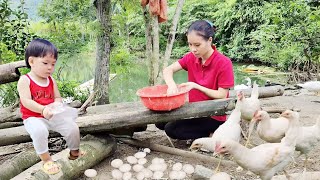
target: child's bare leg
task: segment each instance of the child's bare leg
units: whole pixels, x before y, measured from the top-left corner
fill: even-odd
[[[39,155],[40,159],[44,162],[51,161],[53,161],[49,153],[50,152],[47,152]]]

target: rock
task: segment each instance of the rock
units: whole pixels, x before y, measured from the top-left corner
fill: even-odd
[[[192,179],[199,180],[205,180],[210,179],[210,177],[214,174],[212,170],[205,167],[201,165],[196,165],[195,170],[192,176]]]

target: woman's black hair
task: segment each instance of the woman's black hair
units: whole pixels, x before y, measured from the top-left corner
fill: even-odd
[[[25,61],[28,68],[32,68],[31,67],[28,60],[30,56],[37,57],[44,57],[47,55],[52,55],[57,61],[58,56],[58,52],[56,47],[50,42],[46,40],[38,38],[31,41],[28,45],[25,51]]]
[[[208,40],[211,36],[214,40],[214,38],[216,31],[216,26],[214,26],[211,22],[204,20],[195,20],[189,27],[187,33],[188,34],[193,31],[196,31],[197,35],[201,36],[206,40]]]

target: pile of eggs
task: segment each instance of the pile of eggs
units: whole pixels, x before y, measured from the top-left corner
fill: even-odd
[[[151,152],[149,148],[145,148],[143,151],[135,153],[134,156],[128,156],[125,162],[120,159],[115,159],[111,161],[111,165],[114,169],[112,171],[112,175],[113,179],[132,180],[155,179],[167,178],[172,179],[186,179],[187,176],[191,176],[194,171],[194,167],[189,164],[176,163],[171,166],[173,167],[168,167],[168,165],[163,158],[153,158],[150,164],[146,158],[147,154]]]

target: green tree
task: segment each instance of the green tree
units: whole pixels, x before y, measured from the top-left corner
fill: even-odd
[[[32,39],[36,36],[29,32],[29,27],[28,29],[29,24],[27,15],[24,11],[24,0],[20,0],[20,5],[15,9],[11,9],[9,0],[2,0],[0,3],[0,60],[0,64],[14,61],[18,61],[24,59],[24,50],[27,45],[31,39]]]
[[[259,25],[256,31],[251,33],[250,38],[255,43],[258,50],[254,52],[253,56],[263,62],[275,64],[280,68],[285,70],[289,69],[298,73],[302,72],[306,72],[307,76],[303,78],[305,80],[312,79],[312,73],[319,73],[320,49],[320,11],[319,7],[313,7],[304,2],[297,0],[291,1],[283,1],[268,3],[266,3],[262,12],[263,16],[267,17],[268,19],[266,23]],[[296,81],[300,79],[300,78],[294,80]]]

